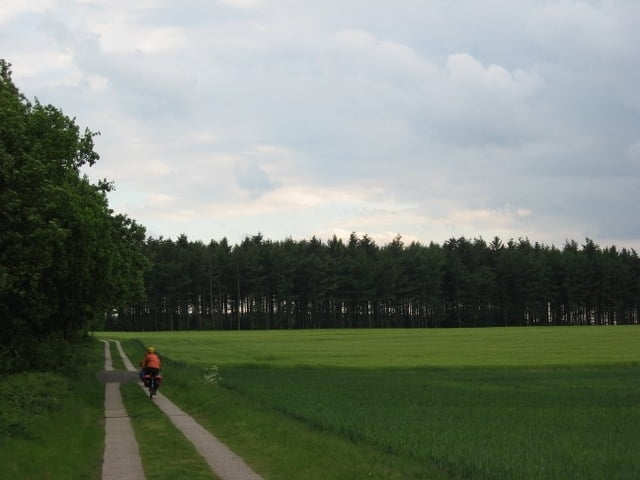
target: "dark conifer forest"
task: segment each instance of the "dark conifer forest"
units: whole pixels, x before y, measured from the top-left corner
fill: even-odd
[[[109,316],[105,326],[109,329],[143,330],[344,328],[431,327],[459,327],[553,325],[632,324],[638,323],[640,291],[640,261],[635,250],[601,247],[588,238],[581,245],[571,239],[561,248],[534,243],[526,238],[503,240],[496,237],[488,243],[482,239],[452,238],[441,245],[404,244],[400,236],[387,245],[379,246],[367,235],[352,234],[346,243],[335,237],[325,243],[319,239],[270,241],[258,234],[232,246],[225,239],[207,244],[180,236],[177,240],[148,238],[144,248],[151,267],[145,277],[145,301],[122,305]]]

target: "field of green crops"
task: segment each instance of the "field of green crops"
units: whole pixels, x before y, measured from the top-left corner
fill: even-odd
[[[216,387],[239,394],[316,430],[417,464],[434,465],[453,478],[530,478],[539,479],[594,478],[640,478],[640,331],[638,327],[529,328],[432,330],[365,330],[226,332],[196,332],[109,334],[111,338],[139,338],[143,344],[153,344],[168,361],[168,376],[171,362],[187,363],[199,375],[208,366],[217,365],[223,381]]]

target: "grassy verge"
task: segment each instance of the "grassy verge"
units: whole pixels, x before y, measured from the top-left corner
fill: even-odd
[[[73,377],[56,374],[26,374],[4,378],[0,382],[0,417],[4,427],[0,427],[0,478],[16,480],[30,480],[36,478],[46,480],[71,479],[85,480],[100,477],[104,439],[104,387],[96,380],[96,373],[103,369],[104,347],[102,343],[96,341],[85,347],[90,350],[83,357],[87,361]]]

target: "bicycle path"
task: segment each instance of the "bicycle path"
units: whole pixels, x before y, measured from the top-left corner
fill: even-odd
[[[203,457],[214,473],[222,480],[263,480],[260,476],[256,473],[237,455],[177,406],[159,391],[152,401],[169,417],[172,422],[193,445]],[[113,341],[128,372],[135,372],[136,370],[124,351],[119,341]],[[138,477],[119,477],[119,480],[129,479],[138,480]],[[142,389],[146,392],[144,386],[139,382]],[[103,480],[107,480],[103,475]]]
[[[105,386],[105,447],[103,459],[102,480],[145,480],[142,464],[137,443],[129,416],[128,416],[122,400],[119,383],[109,382]],[[109,342],[102,340],[105,344],[105,371],[110,372],[114,371],[112,361]]]

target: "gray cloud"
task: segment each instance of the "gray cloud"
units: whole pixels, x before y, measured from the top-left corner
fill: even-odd
[[[235,179],[239,187],[250,194],[251,198],[257,198],[276,187],[276,183],[271,180],[268,175],[256,162],[250,161],[243,161],[236,164],[234,168]]]
[[[553,1],[405,1],[401,8],[382,1],[315,2],[243,0],[219,2],[188,0],[179,5],[167,0],[148,0],[115,6],[110,1],[70,2],[51,0],[47,8],[10,1],[0,14],[0,43],[23,93],[55,105],[103,135],[96,140],[102,159],[89,175],[114,179],[117,187],[110,202],[166,237],[184,233],[202,239],[225,236],[234,241],[241,235],[258,231],[274,238],[328,236],[333,231],[364,231],[381,240],[399,232],[406,238],[440,242],[453,235],[522,237],[554,244],[586,235],[640,248],[640,236],[630,217],[639,198],[640,63],[635,62],[640,6],[633,2]]]

